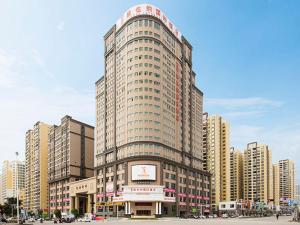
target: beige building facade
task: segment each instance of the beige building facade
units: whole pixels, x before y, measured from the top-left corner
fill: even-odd
[[[230,200],[233,201],[238,201],[243,199],[243,175],[244,177],[243,170],[243,154],[238,150],[234,149],[234,147],[231,147],[230,150]]]
[[[274,201],[276,206],[287,206],[289,200],[294,200],[295,198],[295,166],[293,161],[291,160],[285,159],[287,160],[280,160],[275,164],[273,166],[273,170],[274,184],[273,189],[274,187]]]
[[[104,37],[104,49],[105,67],[104,76],[96,82],[96,120],[95,169],[96,191],[94,195],[88,189],[91,178],[72,183],[71,187],[81,199],[86,199],[82,207],[86,209],[89,201],[95,201],[93,210],[99,215],[108,214],[116,214],[134,217],[157,217],[165,215],[179,215],[190,211],[195,207],[198,213],[209,213],[210,207],[210,174],[203,170],[202,121],[203,94],[195,85],[196,74],[192,71],[192,45],[183,37],[175,26],[160,9],[147,3],[130,8],[107,33]],[[79,199],[72,194],[72,206],[78,206]]]
[[[230,201],[230,154],[229,125],[221,116],[215,115],[210,116],[204,116],[205,120],[203,122],[205,134],[204,135],[206,150],[204,161],[206,161],[206,170],[212,174],[211,181],[211,200],[212,208],[215,212],[217,210],[220,202]]]
[[[274,204],[275,206],[279,206],[280,204],[280,179],[279,164],[277,163],[276,162],[273,166],[273,188],[274,200]]]
[[[41,122],[37,122],[32,129],[26,132],[25,160],[25,199],[24,206],[27,211],[31,211],[36,212],[39,210],[48,211],[48,134],[50,126],[48,124]]]
[[[53,214],[54,210],[58,208],[61,212],[70,213],[71,207],[70,183],[93,176],[94,174],[94,127],[76,120],[69,116],[64,116],[61,120],[61,124],[58,126],[54,125],[50,127],[49,131],[48,154],[48,171],[49,193],[49,208],[50,214]],[[83,210],[81,214],[86,213]]]
[[[2,169],[1,179],[2,185],[2,200],[4,203],[6,199],[12,197],[13,197],[13,181],[12,176],[13,178],[13,172],[11,166],[10,161],[6,160],[4,162],[3,160]]]
[[[272,205],[274,204],[273,185],[273,176],[272,155],[271,151],[267,145],[261,144],[256,143],[258,142],[255,142],[247,144],[247,148],[244,152],[243,160],[244,162],[244,199],[253,202],[262,202],[266,204]]]

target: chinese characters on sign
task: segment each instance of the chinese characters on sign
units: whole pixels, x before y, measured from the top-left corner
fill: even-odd
[[[162,21],[172,33],[176,36],[179,41],[181,41],[181,34],[171,21],[163,14],[161,10],[151,5],[147,4],[142,4],[133,7],[126,11],[124,15],[118,20],[116,24],[116,28],[117,30],[131,18],[135,16],[142,15],[149,15],[154,16]]]

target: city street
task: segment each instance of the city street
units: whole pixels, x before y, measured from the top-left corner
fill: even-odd
[[[105,221],[94,221],[90,223],[95,224],[109,224],[113,225],[120,224],[124,225],[135,224],[152,225],[153,223],[158,224],[164,225],[173,224],[182,224],[186,225],[199,224],[212,225],[216,224],[233,225],[255,225],[274,224],[279,225],[294,224],[298,224],[289,222],[293,218],[290,216],[281,216],[277,222],[275,215],[274,217],[252,218],[246,218],[240,219],[242,218],[216,219],[188,219],[168,218],[164,218],[156,220],[131,220],[123,218],[118,219],[112,218]],[[72,225],[82,225],[87,223],[81,222],[76,222]],[[46,221],[45,224],[53,224],[53,222]],[[36,225],[41,223],[35,222]]]
[[[205,224],[212,225],[217,224],[232,225],[236,224],[237,225],[256,225],[263,224],[261,225],[268,224],[277,224],[279,225],[292,224],[288,221],[292,219],[292,217],[283,216],[278,218],[280,219],[277,221],[275,216],[271,217],[261,218],[247,218],[241,219],[237,218],[231,219],[188,219],[166,218],[164,218],[156,220],[136,220],[120,219],[117,221],[113,219],[109,221],[101,222],[96,222],[99,223],[118,224],[120,223],[125,225],[130,224],[135,224],[152,225],[153,223],[158,224],[166,225],[171,224],[182,224],[186,225],[193,224]]]

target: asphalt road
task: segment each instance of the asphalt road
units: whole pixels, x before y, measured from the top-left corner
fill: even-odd
[[[117,225],[117,224],[124,225],[134,224],[151,225],[155,224],[168,225],[170,224],[175,225],[191,225],[195,224],[214,225],[222,225],[220,224],[229,225],[272,225],[270,224],[277,225],[285,225],[289,224],[291,225],[299,223],[292,223],[288,221],[293,218],[290,216],[280,216],[278,221],[275,216],[270,217],[256,218],[239,218],[217,219],[189,219],[167,218],[163,218],[155,220],[131,220],[123,218],[118,219],[114,218],[111,218],[105,221],[93,221],[90,223],[78,222],[74,222],[69,225],[73,225],[102,225],[100,224]],[[50,221],[46,221],[42,224],[46,225],[55,224]],[[40,222],[36,222],[32,225],[37,225],[41,224]],[[64,225],[62,224],[56,224],[59,225]],[[68,224],[63,224],[66,225]]]

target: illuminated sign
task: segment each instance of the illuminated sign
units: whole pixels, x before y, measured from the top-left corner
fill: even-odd
[[[149,4],[140,4],[142,5],[137,5],[127,10],[123,15],[117,22],[116,24],[116,28],[117,30],[131,18],[136,16],[143,15],[150,15],[155,17],[162,21],[172,33],[176,36],[179,41],[181,41],[181,34],[178,30],[174,25],[162,11],[158,8]]]
[[[176,201],[175,197],[169,197],[165,196],[164,190],[164,186],[152,185],[148,186],[144,185],[135,185],[133,186],[123,186],[123,191],[122,195],[117,197],[115,195],[113,198],[113,202],[124,202],[129,201],[140,202],[151,201],[170,202],[174,202]]]
[[[154,165],[136,165],[132,166],[132,179],[133,181],[144,180],[156,180],[156,166]]]

